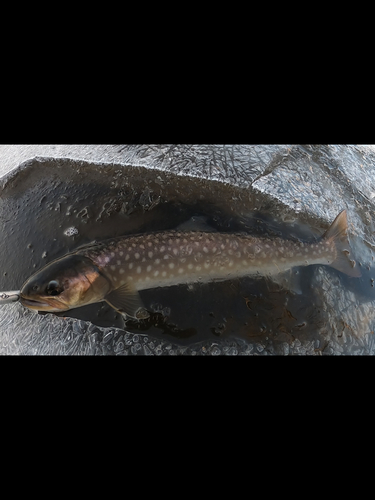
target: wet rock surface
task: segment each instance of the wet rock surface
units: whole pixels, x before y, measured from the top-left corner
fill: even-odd
[[[375,247],[373,217],[375,185],[374,150],[365,146],[269,146],[239,145],[229,146],[179,145],[59,146],[0,146],[0,160],[4,174],[1,179],[0,224],[3,237],[0,243],[0,290],[17,290],[29,276],[48,262],[88,242],[114,236],[173,228],[194,216],[204,216],[211,227],[224,232],[243,231],[271,238],[275,236],[311,241],[320,236],[340,211],[347,209],[351,246],[362,273],[362,278],[350,278],[327,266],[312,266],[297,269],[286,283],[264,278],[250,278],[206,285],[180,286],[142,292],[142,299],[152,313],[149,322],[125,322],[108,306],[101,304],[69,311],[63,315],[37,314],[24,308],[18,302],[0,307],[1,353],[6,354],[179,355],[357,354],[373,354],[375,321],[373,255]]]

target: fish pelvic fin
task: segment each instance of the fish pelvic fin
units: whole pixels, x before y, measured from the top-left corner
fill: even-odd
[[[139,292],[128,283],[125,284],[107,294],[104,299],[110,306],[121,313],[125,313],[129,316],[138,319],[143,319],[149,316],[147,312],[139,295]]]
[[[329,264],[330,266],[352,277],[360,277],[361,273],[355,260],[351,258],[351,249],[347,233],[348,226],[347,221],[347,215],[346,210],[343,210],[335,219],[323,236],[323,240],[332,240],[335,246],[337,255],[335,260]]]

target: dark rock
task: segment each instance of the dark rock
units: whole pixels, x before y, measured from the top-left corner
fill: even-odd
[[[16,302],[0,307],[1,353],[14,354],[210,355],[335,354],[373,354],[375,322],[374,254],[375,244],[373,219],[375,190],[374,149],[369,146],[213,146],[136,145],[102,146],[52,146],[0,146],[0,157],[2,168],[0,207],[0,223],[2,232],[0,290],[17,290],[30,275],[48,262],[88,242],[118,235],[172,228],[196,215],[205,216],[213,227],[221,231],[245,230],[257,234],[307,240],[319,237],[342,209],[347,209],[351,246],[362,273],[362,278],[350,278],[326,266],[311,266],[297,270],[302,293],[296,293],[276,280],[247,278],[236,281],[189,287],[182,286],[142,292],[142,298],[152,314],[150,321],[127,323],[105,304],[92,305],[58,315],[33,313]]]

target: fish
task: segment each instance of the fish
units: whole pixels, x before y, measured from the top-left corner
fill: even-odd
[[[270,276],[282,273],[298,266],[306,266],[318,264],[330,266],[351,277],[360,277],[361,273],[355,260],[351,258],[351,250],[347,234],[348,226],[345,209],[336,218],[321,238],[313,242],[256,236],[246,233],[227,233],[199,230],[175,230],[123,236],[89,244],[78,248],[72,252],[49,263],[30,277],[21,288],[19,298],[24,307],[39,311],[60,312],[91,304],[105,301],[114,309],[124,315],[139,319],[148,315],[139,294],[140,290],[198,282],[203,283],[228,280],[253,275]]]

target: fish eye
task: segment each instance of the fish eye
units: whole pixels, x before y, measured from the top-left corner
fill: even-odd
[[[47,295],[55,296],[61,293],[62,291],[62,290],[58,282],[53,280],[48,283],[46,290]]]

